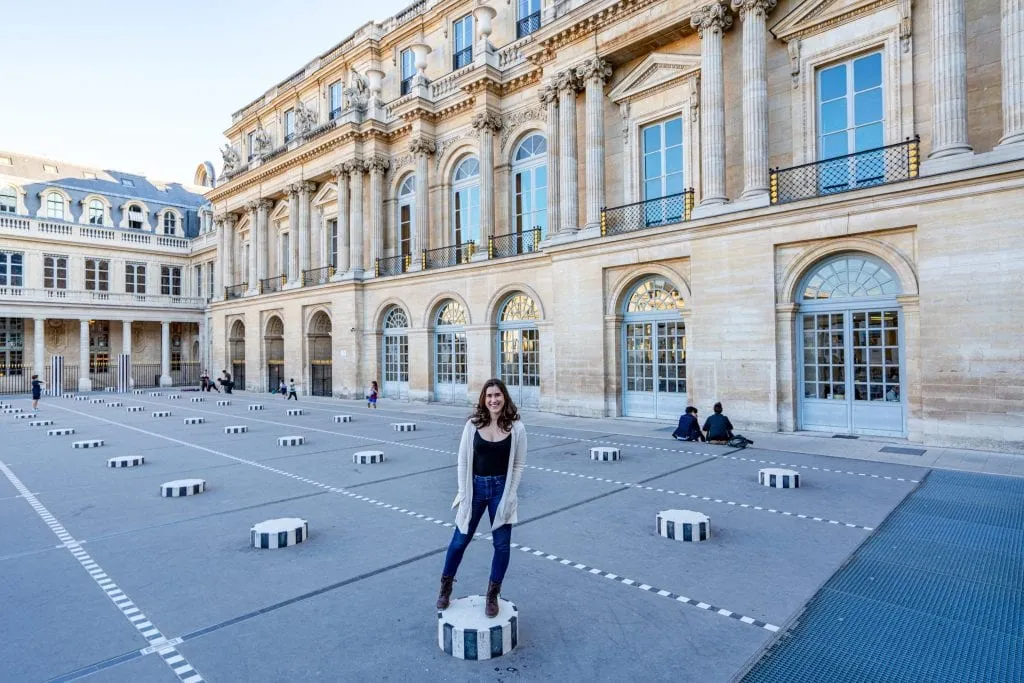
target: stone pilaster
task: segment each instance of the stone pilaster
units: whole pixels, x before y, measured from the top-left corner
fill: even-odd
[[[739,14],[743,24],[742,33],[743,110],[744,184],[743,199],[766,194],[769,188],[768,150],[768,118],[766,17],[776,6],[778,0],[732,0],[732,9]]]
[[[303,272],[310,269],[311,219],[311,202],[312,196],[316,189],[316,184],[307,180],[298,184],[299,196],[299,222],[297,248],[298,254],[298,273],[296,277],[297,282],[301,285],[303,281]]]
[[[257,201],[257,231],[259,235],[259,245],[256,251],[257,269],[257,279],[264,279],[268,277],[269,221],[269,213],[274,203],[268,199],[262,199]]]
[[[173,382],[170,376],[170,338],[169,321],[165,320],[161,322],[161,373],[159,381],[160,386],[171,386]]]
[[[248,269],[248,281],[247,294],[254,294],[258,293],[259,282],[258,255],[260,247],[260,234],[258,218],[258,211],[259,201],[252,201],[246,205],[249,215],[249,229],[250,239]]]
[[[224,288],[238,284],[235,280],[235,240],[236,236],[235,231],[236,220],[234,214],[227,214],[221,219],[219,228],[222,232],[223,252],[219,256],[222,273],[222,284]],[[222,287],[219,296],[224,297],[224,291]]]
[[[501,128],[502,124],[500,117],[492,112],[482,112],[475,115],[472,120],[471,125],[479,131],[479,157],[481,177],[480,186],[480,218],[481,234],[478,254],[486,254],[489,238],[494,235],[494,135]]]
[[[334,279],[338,279],[349,271],[351,263],[349,237],[350,229],[349,218],[349,173],[347,164],[340,164],[333,169],[336,178],[337,194],[337,261]]]
[[[596,229],[600,227],[600,213],[605,204],[604,129],[603,105],[605,84],[612,74],[612,67],[604,60],[596,56],[576,69],[577,80],[585,85],[586,200],[585,209],[585,227]]]
[[[363,177],[367,168],[365,163],[362,159],[358,159],[347,162],[350,181],[350,275],[357,278],[361,277],[364,271],[364,251],[363,247],[364,225],[363,208],[364,204],[363,187]]]
[[[376,260],[384,256],[383,247],[384,221],[384,176],[390,165],[389,159],[382,155],[375,155],[368,162],[370,178],[370,222],[372,252],[370,256],[371,267],[375,264]]]
[[[44,375],[45,333],[44,325],[45,323],[45,318],[39,317],[34,318],[33,337],[33,373],[44,379]]]
[[[932,133],[932,148],[929,158],[939,158],[973,151],[968,141],[967,112],[966,35],[965,0],[935,0],[932,4],[932,90],[933,94]]]
[[[559,210],[560,210],[559,194],[560,174],[560,158],[558,91],[553,85],[547,85],[538,94],[541,103],[545,105],[547,117],[547,147],[548,187],[547,224],[549,232],[556,232],[560,224]]]
[[[701,40],[701,88],[700,99],[702,107],[701,119],[702,157],[701,173],[703,186],[701,205],[720,204],[728,201],[725,189],[725,115],[724,108],[723,35],[732,25],[733,19],[724,2],[716,1],[700,9],[691,19],[691,25],[697,30]]]
[[[225,267],[228,248],[226,244],[226,232],[224,224],[223,216],[219,216],[214,219],[214,228],[217,234],[217,246],[216,265],[215,269],[216,275],[214,289],[214,299],[220,299],[224,297],[224,288],[228,282]]]
[[[80,319],[79,358],[79,377],[78,390],[82,392],[87,392],[92,390],[92,384],[89,372],[89,362],[90,360],[89,347],[90,336],[89,331],[89,319]]]
[[[576,136],[576,97],[579,87],[579,82],[573,69],[568,69],[556,75],[555,84],[559,98],[559,143],[560,147],[559,188],[560,212],[557,232],[574,233],[578,228],[577,143]]]
[[[1024,0],[1001,0],[1001,42],[1003,134],[1000,145],[1024,143]]]
[[[299,281],[299,263],[298,234],[300,229],[299,204],[299,183],[293,183],[287,187],[288,197],[289,223],[289,235],[288,254],[282,254],[282,260],[287,259],[288,264],[286,269],[284,263],[280,264],[280,275],[287,271],[287,287],[297,286]]]
[[[432,139],[422,136],[413,139],[410,144],[410,151],[416,159],[415,182],[416,201],[415,212],[415,230],[411,247],[412,259],[411,270],[417,270],[421,268],[420,252],[429,248],[429,157],[436,152],[436,144]]]

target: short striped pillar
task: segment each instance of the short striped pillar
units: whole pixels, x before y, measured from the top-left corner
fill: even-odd
[[[46,431],[48,436],[54,436],[75,435],[75,429],[73,428],[58,428]]]
[[[75,395],[73,400],[80,401],[87,401],[89,400],[89,396],[87,395]]]
[[[384,460],[384,453],[381,451],[361,451],[355,453],[353,456],[353,462],[356,464],[373,464],[382,463]]]
[[[215,404],[219,407],[224,407],[232,405],[230,400],[217,400]]]
[[[181,399],[182,395],[180,393],[176,394],[168,394],[167,397],[169,399]]]
[[[21,408],[10,407],[6,407],[1,410],[5,414],[16,414],[24,412]]]
[[[138,455],[133,456],[121,456],[108,459],[107,464],[108,468],[123,468],[142,466],[145,462],[144,456]]]
[[[38,413],[22,413],[15,415],[15,419],[23,420],[28,419],[34,419],[38,417]]]
[[[29,426],[49,426],[54,424],[54,421],[51,419],[46,419],[42,420],[37,420],[29,422]]]
[[[120,393],[126,393],[130,390],[132,382],[131,371],[131,357],[130,353],[122,353],[118,355],[117,382],[117,391]]]
[[[145,410],[144,406],[128,406],[126,410],[127,410],[127,413],[142,412]]]
[[[104,399],[100,398],[90,398],[89,401],[90,404],[101,404],[105,402]]]
[[[657,533],[663,537],[675,540],[689,542],[701,542],[711,539],[710,518],[702,513],[690,510],[665,510],[657,513],[656,521],[657,525]]]
[[[299,416],[303,415],[303,410],[298,408],[294,408],[290,409],[287,409],[286,414],[288,416]]]
[[[205,402],[205,398],[201,396],[197,396],[195,397],[191,397],[190,401],[194,403]]]
[[[109,401],[105,404],[109,407],[117,408],[118,407],[122,407],[123,403],[119,401]]]
[[[416,423],[392,423],[393,429],[400,432],[411,431],[416,431]]]
[[[607,446],[599,446],[590,449],[591,459],[595,461],[608,462],[618,461],[620,458],[620,452],[618,448]]]
[[[78,449],[84,449],[100,447],[104,446],[104,441],[101,439],[94,439],[90,440],[86,440],[73,442],[73,448]]]
[[[774,488],[800,488],[800,474],[793,470],[777,468],[764,468],[759,470],[758,480],[761,485]]]
[[[264,408],[263,404],[249,404],[248,406],[248,410],[251,411],[257,411],[264,410]]]
[[[225,426],[223,431],[227,434],[236,434],[245,433],[248,431],[248,427],[245,425],[234,425],[232,426]]]
[[[161,484],[161,497],[180,497],[200,494],[206,490],[206,484],[205,480],[199,479],[184,479],[167,482]]]
[[[138,395],[140,396],[145,394],[145,390],[141,389],[135,389],[130,392],[134,395]]]
[[[205,423],[205,417],[187,417],[183,419],[185,425],[194,425],[201,424]]]
[[[255,524],[250,531],[250,539],[254,548],[261,549],[277,549],[302,543],[308,539],[308,520],[297,518],[277,518]]]
[[[163,393],[159,392],[150,392],[149,395],[151,397],[161,397]]]
[[[347,423],[352,422],[352,415],[335,415],[332,420],[336,423]]]
[[[47,395],[55,396],[60,395],[63,390],[64,370],[64,359],[62,355],[51,355],[49,379],[46,391]],[[68,399],[68,394],[63,396]]]
[[[169,417],[172,415],[171,411],[155,411],[152,413],[152,417],[160,418],[161,417]]]
[[[304,444],[304,436],[283,436],[278,438],[278,446],[298,446]]]
[[[488,618],[484,613],[486,598],[478,594],[452,600],[448,609],[438,612],[438,645],[445,653],[464,660],[486,660],[495,658],[511,652],[518,644],[518,613],[516,605],[499,597],[499,614],[493,618]]]
[[[62,398],[67,399],[73,399],[75,398],[75,394],[71,393],[65,393],[61,395]]]

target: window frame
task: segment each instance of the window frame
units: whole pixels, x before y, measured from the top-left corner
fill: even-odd
[[[93,292],[103,292],[105,293],[110,291],[110,261],[107,259],[91,258],[85,258],[85,290]]]
[[[64,255],[48,254],[44,254],[43,259],[43,288],[51,290],[67,290],[68,256]]]
[[[816,124],[815,147],[816,162],[879,148],[885,146],[886,110],[886,79],[883,50],[879,48],[847,57],[833,62],[819,65],[815,70],[814,79],[815,91],[814,95]],[[825,72],[840,67],[845,67],[845,86],[841,97],[846,100],[846,126],[841,130],[824,131],[822,110],[826,104],[841,99],[837,97],[826,101],[822,99],[823,94],[822,77]],[[856,121],[857,106],[856,101],[857,95],[878,89],[881,96],[880,118],[859,126]],[[879,85],[857,92],[855,80],[855,63],[877,55],[879,59]],[[856,132],[858,128],[879,124],[883,130],[881,144],[861,150],[856,149]],[[824,141],[826,137],[841,133],[846,135],[846,150],[841,154],[825,157]]]
[[[416,75],[417,71],[415,63],[415,52],[410,48],[406,48],[400,52],[399,60],[400,68],[400,96],[403,96],[411,92],[413,81]],[[407,67],[410,67],[407,74]]]
[[[284,143],[289,143],[296,138],[295,115],[295,108],[290,108],[283,113],[282,125],[284,134]]]
[[[398,187],[396,206],[395,239],[394,243],[395,255],[411,255],[415,236],[416,204],[416,182],[414,173],[408,173],[401,180]],[[408,209],[408,221],[403,220],[403,208]],[[403,234],[403,226],[408,226],[408,237]],[[409,188],[407,192],[402,193],[405,187]]]
[[[175,211],[168,209],[163,212],[162,220],[163,234],[166,236],[176,236],[178,233],[177,229],[179,222],[178,217]]]
[[[452,24],[452,70],[455,71],[471,64],[473,60],[474,24],[473,14],[469,13],[455,20]]]
[[[17,214],[19,206],[19,192],[17,188],[11,185],[0,186],[0,213],[6,213]],[[3,200],[9,200],[11,204],[5,204]]]
[[[333,120],[339,116],[342,110],[343,104],[343,84],[340,79],[328,85],[328,96],[329,120]]]
[[[516,39],[518,40],[539,30],[541,22],[541,0],[516,0]]]
[[[451,229],[449,235],[453,247],[472,241],[479,247],[482,236],[482,214],[481,193],[482,171],[478,157],[472,153],[461,158],[452,169],[450,199],[451,203],[450,222]],[[476,163],[476,174],[457,181],[455,176],[470,160]],[[465,207],[460,207],[460,200],[464,192],[469,204]],[[474,206],[473,199],[475,199],[475,225],[473,224],[474,214]],[[467,235],[467,230],[472,230],[474,235]]]
[[[60,193],[53,190],[46,192],[45,209],[45,218],[52,220],[67,220],[67,198]],[[58,198],[60,206],[59,215],[54,215],[56,203],[53,198]]]
[[[167,265],[161,265],[161,295],[178,297],[182,296],[182,270],[181,266]]]
[[[25,256],[23,252],[5,249],[0,251],[0,287],[14,287],[19,288],[24,287],[25,273]]]
[[[126,293],[137,295],[146,295],[146,284],[147,268],[145,263],[129,262],[125,266],[125,289]]]
[[[549,228],[547,221],[550,198],[550,167],[548,163],[548,154],[549,150],[547,137],[540,131],[533,131],[524,135],[512,149],[511,160],[510,204],[512,233],[520,233],[537,227],[541,227],[541,239],[546,238]],[[525,143],[537,136],[544,141],[544,152],[532,154],[524,159],[515,159]],[[529,193],[532,209],[522,213],[520,199],[523,194],[519,185],[520,174],[528,174],[530,179]],[[543,210],[535,207],[538,190],[536,179],[537,170],[544,167],[545,175],[544,195],[545,199]],[[523,219],[530,216],[539,216],[539,225],[526,225]]]

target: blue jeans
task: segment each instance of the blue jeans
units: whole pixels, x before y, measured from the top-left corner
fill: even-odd
[[[454,577],[462,560],[466,548],[474,536],[485,509],[489,512],[489,516],[492,524],[505,487],[506,476],[473,476],[472,510],[468,528],[468,534],[464,534],[456,527],[447,552],[442,576]],[[512,525],[506,524],[492,531],[494,553],[491,566],[490,581],[501,584],[510,562],[510,546]]]

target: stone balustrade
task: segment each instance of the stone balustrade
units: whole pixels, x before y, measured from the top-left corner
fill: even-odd
[[[194,250],[193,240],[187,238],[167,235],[162,235],[147,231],[79,224],[27,216],[11,215],[0,217],[0,236],[26,237],[36,235],[41,240],[62,243],[83,243],[102,246],[108,248],[114,244],[130,245],[134,249],[140,246],[159,252],[185,255]]]
[[[135,308],[173,308],[204,309],[207,301],[202,297],[162,295],[158,294],[136,294],[119,292],[13,287],[0,287],[0,296],[10,297],[20,303],[40,303],[64,305],[71,304],[96,304],[129,306]]]

